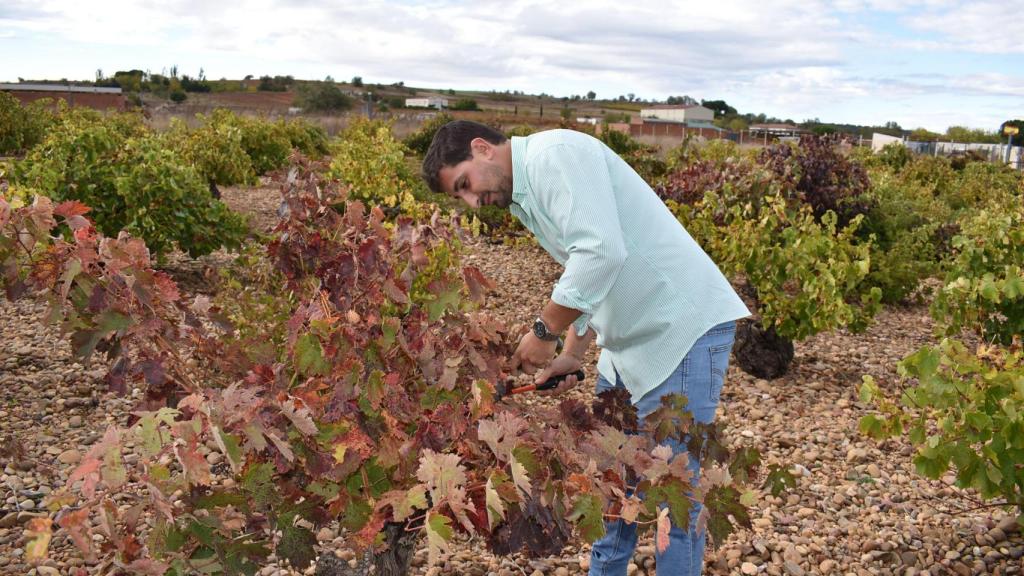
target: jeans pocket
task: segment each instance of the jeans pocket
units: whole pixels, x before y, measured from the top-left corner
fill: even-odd
[[[731,341],[725,344],[714,346],[709,348],[709,358],[711,382],[709,400],[716,403],[720,400],[720,396],[723,388],[733,342]]]

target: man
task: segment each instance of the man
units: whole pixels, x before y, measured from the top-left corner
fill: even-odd
[[[432,190],[456,196],[474,208],[487,204],[509,209],[565,269],[546,304],[513,354],[512,367],[536,375],[536,382],[580,369],[587,348],[595,338],[600,349],[597,391],[618,387],[628,390],[641,418],[651,414],[664,394],[685,393],[696,421],[711,422],[714,418],[733,341],[736,320],[750,313],[716,266],[640,176],[604,144],[589,135],[569,130],[552,130],[510,140],[490,127],[469,121],[454,121],[439,129],[423,161],[423,175]],[[593,545],[590,575],[624,575],[637,541],[635,526],[618,521],[607,524],[608,534]],[[705,537],[692,520],[688,532],[673,526],[669,548],[656,558],[659,576],[701,574]],[[553,393],[562,393],[577,383],[571,375]],[[565,349],[556,356],[556,341],[565,333]],[[699,458],[689,459],[696,475]],[[700,508],[694,508],[691,518],[695,520]]]

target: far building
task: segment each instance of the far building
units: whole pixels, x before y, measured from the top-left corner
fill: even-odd
[[[671,105],[663,104],[641,109],[639,118],[629,125],[629,133],[635,137],[646,136],[656,138],[682,138],[689,134],[703,138],[715,139],[724,137],[724,131],[713,124],[714,118],[714,111],[701,105],[690,104],[678,105]]]
[[[9,93],[13,96],[23,105],[30,102],[46,98],[54,100],[64,100],[70,106],[82,106],[100,110],[106,110],[112,108],[119,110],[125,110],[128,105],[120,87],[101,87],[60,84],[25,83],[0,83],[0,91]]]
[[[792,138],[811,133],[808,130],[791,124],[777,123],[765,123],[761,124],[753,124],[749,126],[749,131],[753,137],[766,136],[769,138]]]
[[[698,105],[656,105],[649,108],[641,109],[640,114],[642,122],[669,122],[690,124],[701,123],[711,124],[714,119],[714,110]]]
[[[404,101],[407,108],[432,108],[440,110],[448,108],[449,102],[447,98],[435,97],[421,97],[417,98],[408,98]]]

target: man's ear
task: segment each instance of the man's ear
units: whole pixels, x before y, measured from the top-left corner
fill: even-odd
[[[474,156],[481,156],[489,160],[493,154],[493,148],[492,144],[483,138],[477,137],[470,142],[471,151]]]

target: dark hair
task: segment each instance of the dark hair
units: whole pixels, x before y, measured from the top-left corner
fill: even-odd
[[[435,192],[442,192],[438,173],[446,166],[454,166],[472,157],[470,142],[476,138],[482,138],[495,146],[504,143],[507,139],[505,135],[491,127],[475,122],[463,120],[456,120],[446,124],[437,131],[424,157],[422,168],[422,175],[431,190]]]

